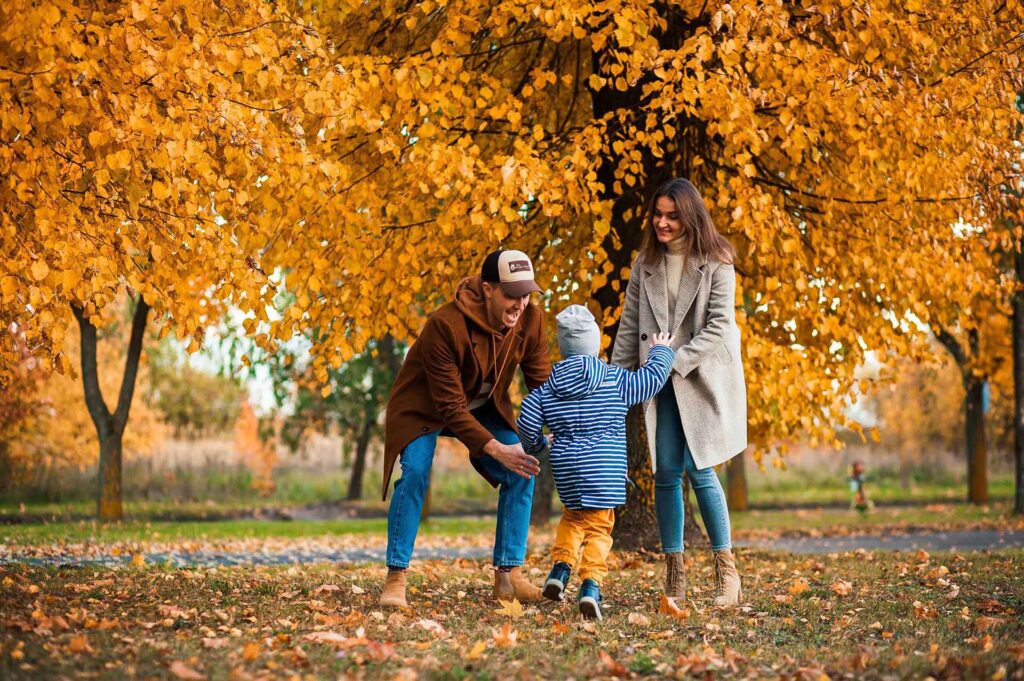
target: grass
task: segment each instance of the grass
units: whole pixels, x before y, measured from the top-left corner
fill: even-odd
[[[387,518],[368,519],[308,520],[285,521],[275,520],[233,520],[202,522],[129,522],[109,524],[86,521],[0,526],[0,543],[28,545],[86,541],[100,543],[135,541],[200,541],[204,540],[327,537],[334,535],[349,535],[386,534]],[[430,518],[422,527],[422,533],[429,535],[452,536],[494,531],[494,518],[452,517]]]
[[[261,497],[250,488],[251,474],[247,471],[213,469],[207,478],[198,470],[179,472],[186,479],[160,485],[156,479],[148,480],[149,489],[141,482],[126,486],[125,511],[127,517],[140,520],[163,518],[199,518],[251,513],[255,509],[277,509],[339,502],[347,491],[347,474],[286,468],[275,475],[276,491],[268,497]],[[849,498],[845,478],[807,467],[761,473],[749,464],[749,497],[752,507],[766,509],[781,506],[847,505]],[[873,472],[869,482],[870,497],[878,504],[913,502],[926,503],[955,502],[964,499],[965,484],[954,476],[919,473],[912,477],[908,488],[901,487],[895,473],[881,468]],[[440,475],[431,483],[434,509],[441,513],[468,509],[495,509],[496,495],[490,486],[475,472],[468,470]],[[0,515],[15,516],[25,514],[57,520],[87,519],[95,515],[94,483],[83,479],[82,484],[64,492],[62,500],[56,501],[10,498],[0,499]],[[371,469],[364,484],[364,500],[348,504],[368,512],[385,513],[388,506],[379,500],[380,472]],[[989,490],[993,502],[1009,501],[1013,492],[1013,476],[1000,473],[991,475]]]
[[[1024,519],[1011,515],[1011,505],[1006,502],[999,502],[981,506],[962,503],[932,504],[923,506],[897,507],[878,506],[873,511],[863,514],[857,511],[843,508],[826,508],[763,510],[731,513],[732,528],[737,535],[767,532],[785,534],[800,533],[847,534],[913,529],[939,530],[983,526],[1012,526],[1024,523]]]
[[[0,526],[0,543],[23,545],[89,541],[94,542],[155,541],[323,537],[338,535],[385,535],[387,518],[364,519],[302,520],[267,520],[251,519],[178,522],[137,521],[109,524],[86,520]],[[912,529],[949,529],[979,527],[1020,527],[1024,521],[1011,515],[1008,504],[1002,503],[981,507],[958,503],[913,507],[881,507],[865,515],[846,509],[810,509],[734,512],[731,517],[734,534],[739,539],[781,534],[841,534],[889,532]],[[494,516],[438,516],[429,519],[421,529],[425,535],[454,536],[494,531]]]
[[[820,474],[811,469],[803,468],[761,476],[756,469],[747,473],[750,481],[749,498],[752,505],[807,505],[848,504],[850,496],[845,478]],[[879,470],[870,475],[867,484],[870,498],[877,503],[961,501],[966,498],[966,484],[962,479],[952,476],[917,475],[910,478],[908,487],[904,488],[894,471]],[[989,494],[992,501],[1012,499],[1014,482],[1010,474],[993,474],[989,481]]]
[[[601,624],[580,621],[573,602],[528,606],[522,613],[502,614],[490,597],[490,574],[483,560],[420,564],[410,575],[411,610],[397,614],[378,610],[379,568],[325,566],[172,570],[157,567],[109,569],[50,569],[24,566],[0,567],[0,677],[11,679],[73,677],[112,679],[196,674],[190,678],[329,677],[476,679],[638,676],[836,678],[1024,678],[1024,589],[1024,551],[965,555],[849,554],[822,559],[740,552],[739,561],[746,601],[741,609],[721,612],[710,609],[711,566],[705,551],[688,558],[689,599],[679,617],[657,612],[661,566],[634,554],[618,554],[604,589],[607,616]]]
[[[180,479],[165,489],[156,479],[147,491],[140,483],[125,487],[124,509],[127,517],[141,519],[170,516],[198,518],[248,513],[256,509],[280,509],[342,502],[347,491],[348,476],[340,473],[289,469],[274,475],[275,491],[267,497],[259,496],[251,487],[251,474],[243,470],[233,473],[215,469],[208,479],[201,478],[198,470],[177,473],[195,483],[184,484]],[[0,515],[17,516],[24,514],[55,519],[72,519],[89,518],[96,513],[95,481],[85,479],[73,490],[64,490],[58,500],[11,497],[0,499]],[[436,510],[443,512],[463,509],[467,506],[495,509],[497,497],[490,485],[472,470],[438,476],[432,483],[432,501]],[[345,504],[386,514],[387,505],[379,500],[380,472],[372,471],[367,474],[363,487],[363,500]]]

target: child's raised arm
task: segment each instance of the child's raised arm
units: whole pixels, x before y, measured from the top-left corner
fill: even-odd
[[[670,345],[673,336],[663,333],[652,336],[652,346],[645,364],[635,371],[625,371],[619,385],[620,395],[625,403],[631,406],[653,398],[663,387],[670,373],[675,354]]]
[[[531,455],[542,451],[548,442],[541,432],[544,424],[543,402],[541,398],[542,389],[538,388],[532,392],[524,399],[516,425],[524,452]]]

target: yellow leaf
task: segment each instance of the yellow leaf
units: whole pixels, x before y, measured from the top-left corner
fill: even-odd
[[[45,279],[49,272],[49,268],[45,261],[37,260],[31,266],[31,272],[35,281],[41,281]]]
[[[88,641],[87,636],[81,635],[83,636],[75,636],[70,639],[68,646],[68,651],[75,654],[90,653],[94,652]]]
[[[471,661],[479,659],[486,649],[487,646],[485,641],[482,640],[477,642],[467,654],[465,660]]]
[[[206,677],[200,673],[194,670],[181,661],[175,661],[170,664],[169,670],[172,675],[177,678],[186,681],[204,681]]]
[[[146,562],[145,556],[140,553],[134,553],[130,564],[135,567],[143,567]]]
[[[163,200],[167,198],[171,195],[171,190],[169,186],[163,182],[159,181],[154,181],[151,186],[153,197],[159,200]]]
[[[691,614],[689,609],[680,608],[677,603],[675,598],[670,598],[662,593],[659,611],[662,614],[666,614],[682,621],[688,620]]]
[[[831,585],[830,589],[839,596],[848,596],[852,591],[853,586],[850,582],[840,579]]]
[[[106,155],[106,166],[112,170],[125,169],[129,167],[131,162],[131,156],[130,151],[126,149],[123,149],[117,152]]]
[[[499,600],[501,608],[495,610],[494,612],[501,615],[506,615],[512,618],[518,618],[522,616],[524,612],[524,609],[522,605],[516,598],[510,601]]]
[[[808,591],[810,587],[806,579],[799,578],[794,580],[788,588],[789,593],[795,596]]]
[[[492,630],[492,637],[494,642],[497,647],[506,648],[514,648],[517,644],[518,632],[511,628],[511,623],[506,622],[500,630]]]
[[[242,652],[242,658],[246,661],[251,661],[256,659],[259,655],[260,645],[255,642],[249,642],[244,645]]]

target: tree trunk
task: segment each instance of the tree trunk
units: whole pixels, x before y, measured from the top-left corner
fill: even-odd
[[[542,527],[547,525],[551,519],[553,503],[552,499],[554,491],[554,482],[550,464],[550,449],[546,448],[536,456],[540,462],[540,473],[536,476],[530,523],[531,525]]]
[[[627,485],[627,495],[626,504],[617,510],[613,534],[615,546],[625,550],[645,549],[651,551],[658,550],[660,543],[654,501],[654,478],[647,446],[646,430],[644,426],[642,409],[639,405],[630,409],[627,416],[627,445],[628,467],[633,485]]]
[[[362,429],[357,439],[354,458],[347,496],[348,500],[352,501],[362,499],[362,486],[369,443],[375,426],[374,419],[367,418],[362,425]]]
[[[100,443],[98,517],[101,521],[115,521],[123,519],[122,474],[122,438],[120,433],[108,432],[105,436],[101,436]]]
[[[730,460],[727,465],[727,502],[730,511],[745,511],[749,509],[748,488],[745,467],[745,451]]]
[[[988,502],[987,467],[987,450],[985,428],[985,417],[983,405],[984,378],[971,375],[965,377],[965,412],[968,479],[968,502],[975,504],[984,504]]]
[[[984,388],[987,377],[976,375],[972,366],[980,351],[979,335],[976,329],[969,329],[967,333],[968,344],[966,348],[950,333],[940,328],[935,330],[936,337],[947,349],[955,359],[960,370],[965,393],[964,402],[966,458],[967,468],[967,499],[969,503],[982,504],[988,502],[987,466],[987,451],[985,429],[984,398]]]
[[[99,383],[97,364],[97,345],[96,328],[77,306],[71,307],[78,322],[81,334],[81,366],[86,404],[97,433],[100,444],[100,453],[98,469],[98,483],[97,514],[99,519],[105,521],[120,521],[123,517],[122,480],[122,439],[129,415],[138,369],[149,306],[140,295],[133,317],[131,335],[116,410],[111,414],[105,403]]]
[[[1024,288],[1024,253],[1019,247],[1014,256],[1016,280],[1018,288],[1013,297],[1012,335],[1013,339],[1014,412],[1014,431],[1015,435],[1014,452],[1015,485],[1014,494],[1014,514],[1024,514]]]
[[[706,124],[696,119],[679,117],[671,121],[677,131],[675,138],[668,138],[657,154],[650,148],[643,148],[639,181],[631,186],[618,173],[620,162],[632,165],[635,174],[635,162],[615,153],[611,140],[617,137],[632,138],[632,117],[640,109],[648,79],[642,78],[622,92],[610,80],[604,87],[590,90],[594,118],[609,120],[606,135],[609,139],[597,171],[598,179],[602,186],[601,198],[612,202],[611,223],[613,228],[601,243],[610,267],[604,267],[609,281],[593,294],[605,316],[617,320],[607,330],[614,344],[623,296],[628,281],[618,274],[631,266],[643,234],[645,206],[655,187],[676,175],[700,182],[699,173],[708,167],[693,163],[707,144]],[[651,549],[659,544],[653,500],[653,479],[646,444],[646,435],[641,412],[635,407],[627,421],[630,471],[638,487],[628,487],[626,507],[617,515],[616,541],[619,546]],[[708,25],[711,15],[704,13],[690,21],[680,8],[660,2],[655,4],[666,21],[665,30],[655,30],[658,43],[663,49],[677,49],[702,26]],[[592,53],[592,71],[598,73],[604,55],[599,51]]]

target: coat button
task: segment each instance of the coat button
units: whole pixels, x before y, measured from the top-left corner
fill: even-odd
[[[647,334],[641,334],[641,340],[647,340]]]
[[[421,431],[425,433],[429,431],[429,428],[425,426],[423,427],[422,427]]]
[[[690,335],[690,339],[693,339],[694,337],[694,333],[691,332]]]

